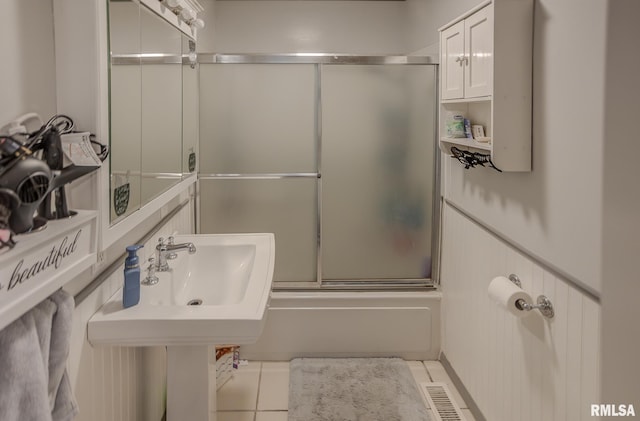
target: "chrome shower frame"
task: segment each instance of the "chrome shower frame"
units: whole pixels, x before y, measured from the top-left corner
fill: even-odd
[[[198,179],[244,179],[251,180],[262,179],[317,178],[317,243],[316,282],[273,282],[273,289],[281,291],[337,290],[417,290],[434,289],[439,282],[441,230],[440,224],[442,204],[441,191],[440,163],[441,157],[438,145],[438,124],[433,125],[434,153],[432,215],[431,256],[432,262],[431,278],[339,280],[322,280],[322,164],[321,160],[322,144],[322,109],[321,80],[322,65],[439,65],[439,58],[438,54],[417,56],[405,55],[362,55],[319,53],[265,54],[232,54],[198,53],[197,62],[201,64],[310,64],[315,65],[315,89],[316,107],[315,132],[317,173],[224,174],[218,173],[198,174]],[[438,100],[439,90],[438,70],[433,73],[436,90],[436,105]],[[438,121],[438,107],[435,107],[436,113],[434,121]]]

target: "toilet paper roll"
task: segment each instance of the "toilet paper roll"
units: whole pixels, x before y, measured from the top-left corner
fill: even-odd
[[[500,276],[493,279],[489,285],[488,292],[491,299],[492,299],[504,307],[511,313],[518,317],[522,317],[526,316],[531,312],[518,309],[516,305],[517,300],[522,299],[531,304],[533,302],[531,296],[504,276]]]

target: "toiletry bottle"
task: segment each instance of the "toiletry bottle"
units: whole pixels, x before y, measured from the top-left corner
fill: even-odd
[[[133,245],[127,247],[126,250],[129,253],[125,261],[123,294],[123,307],[127,308],[138,304],[140,297],[140,271],[139,258],[136,253],[138,249],[142,248],[142,245]]]

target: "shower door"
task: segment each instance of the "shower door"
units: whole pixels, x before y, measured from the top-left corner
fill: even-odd
[[[413,65],[383,64],[345,64],[326,57],[260,56],[233,56],[225,63],[225,56],[200,54],[200,184],[199,233],[274,232],[276,240],[276,261],[274,278],[275,288],[359,288],[367,286],[417,286],[430,284],[435,174],[436,66],[422,63]],[[358,62],[358,57],[348,56],[348,63]]]
[[[315,66],[311,65],[259,64],[200,64],[200,183],[199,232],[204,233],[274,232],[277,246],[274,281],[287,282],[315,283],[317,278],[317,159]]]
[[[432,231],[435,148],[435,66],[397,65],[325,65],[322,69],[322,276],[324,280],[416,280],[431,278]]]

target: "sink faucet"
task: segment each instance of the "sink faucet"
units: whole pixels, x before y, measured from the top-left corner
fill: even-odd
[[[158,245],[156,247],[156,252],[157,256],[156,263],[156,271],[160,272],[164,272],[169,271],[169,267],[167,261],[167,257],[172,253],[180,251],[187,250],[189,254],[193,254],[196,252],[196,248],[193,243],[189,243],[171,244],[165,243],[164,238],[160,237],[158,241]]]

